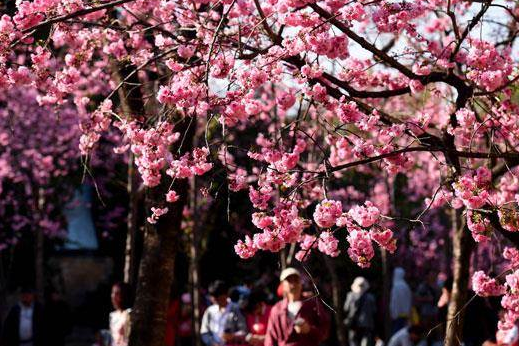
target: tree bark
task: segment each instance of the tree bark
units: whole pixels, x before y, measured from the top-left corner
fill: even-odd
[[[388,341],[391,333],[391,320],[389,312],[389,308],[390,296],[391,285],[387,256],[387,252],[385,249],[381,248],[382,274],[382,290],[383,288],[382,297],[383,329],[384,337],[385,341]]]
[[[181,230],[182,209],[186,202],[187,185],[186,181],[176,182],[175,190],[182,196],[176,203],[168,205],[169,212],[161,217],[156,225],[146,224],[145,229],[143,256],[141,260],[135,303],[131,315],[131,329],[129,346],[163,346],[164,342],[167,311],[171,286],[173,281],[175,256],[177,249],[178,236]],[[151,191],[146,198],[146,210],[155,205],[155,201],[163,198],[165,190],[162,186]]]
[[[44,293],[44,235],[41,230],[37,230],[35,236],[35,288],[37,297],[39,301],[42,301]]]
[[[169,212],[159,218],[158,222],[154,226],[146,221],[145,228],[143,252],[140,264],[135,303],[131,315],[131,328],[129,346],[163,346],[165,335],[166,319],[170,293],[174,276],[174,263],[178,247],[178,241],[181,229],[183,207],[187,204],[189,185],[188,181],[184,179],[177,180],[172,187],[180,196],[176,203],[167,203]],[[192,123],[196,123],[196,119],[190,118],[177,123],[176,130],[184,135],[181,147],[174,146],[170,151],[175,152],[186,152],[192,149],[195,127]],[[145,206],[146,213],[150,212],[151,207],[164,206],[166,194],[170,187],[170,183],[163,179],[162,184],[148,191],[146,195]]]
[[[197,196],[196,177],[191,178],[191,200],[190,198],[193,218],[193,227],[190,236],[190,255],[189,257],[190,261],[189,265],[190,267],[189,274],[191,293],[192,323],[193,337],[194,339],[192,344],[195,346],[201,346],[200,329],[200,287],[199,264],[200,241],[199,238],[199,222],[197,222],[198,218],[194,217],[197,212]]]
[[[124,265],[124,282],[128,283],[135,291],[138,262],[136,251],[136,241],[138,233],[138,218],[139,192],[138,179],[134,164],[134,155],[130,152],[128,160],[127,181],[127,190],[129,199],[127,221],[127,230]],[[125,118],[130,120],[137,115],[141,115],[145,112],[140,88],[131,88],[127,85],[139,85],[139,80],[136,73],[127,79],[129,84],[124,84],[118,90],[119,103]],[[121,83],[132,72],[134,67],[131,65],[125,65],[112,61],[112,75],[117,84]]]
[[[445,341],[445,346],[456,346],[460,345],[463,337],[464,313],[464,305],[466,305],[469,280],[470,258],[474,246],[474,242],[469,231],[466,227],[462,214],[462,210],[456,210],[452,209],[453,245],[453,285],[448,310]]]
[[[37,228],[35,234],[35,286],[37,298],[41,302],[43,298],[44,294],[44,288],[45,283],[44,272],[44,237],[43,230]],[[44,211],[45,201],[44,195],[43,188],[38,188],[38,196],[37,207],[39,215],[43,215]]]
[[[127,233],[125,253],[124,274],[124,282],[128,283],[134,290],[136,286],[137,261],[136,250],[136,239],[138,231],[138,186],[136,181],[138,178],[135,173],[135,170],[133,166],[133,154],[130,154],[128,166],[127,188],[129,200],[127,220]]]
[[[332,300],[334,308],[337,312],[333,314],[336,326],[336,335],[339,345],[348,345],[347,337],[343,322],[343,308],[341,290],[341,284],[337,276],[335,264],[329,256],[325,255],[321,257],[323,257],[327,268],[331,278],[332,284]]]

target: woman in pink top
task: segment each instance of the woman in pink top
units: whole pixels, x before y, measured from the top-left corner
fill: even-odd
[[[265,294],[260,291],[253,291],[249,296],[246,309],[246,318],[248,333],[246,340],[251,346],[262,346],[264,343],[271,307],[265,303]]]

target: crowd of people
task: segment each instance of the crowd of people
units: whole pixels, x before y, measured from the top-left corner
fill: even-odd
[[[439,280],[437,274],[431,272],[421,281],[408,283],[404,269],[394,268],[387,311],[383,312],[385,304],[381,304],[383,292],[371,288],[370,282],[364,277],[355,277],[344,302],[341,322],[332,323],[331,318],[334,312],[313,289],[312,284],[305,288],[304,281],[308,279],[295,268],[286,268],[281,273],[273,295],[261,285],[241,285],[232,287],[222,280],[215,280],[208,288],[202,300],[199,313],[201,320],[199,333],[193,333],[191,294],[179,294],[173,290],[168,308],[164,346],[191,346],[197,334],[204,346],[312,346],[337,344],[337,340],[331,341],[337,328],[343,328],[349,346],[383,346],[385,339],[387,346],[438,346],[442,344],[447,322],[447,310],[452,290],[452,279]],[[37,303],[33,290],[22,290],[19,301],[11,310],[5,320],[0,342],[2,346],[27,346],[64,345],[64,340],[71,327],[68,308],[55,292],[49,292],[44,306]],[[472,297],[465,311],[465,330],[462,341],[464,346],[519,346],[519,333],[516,327],[506,333],[497,333],[498,309],[499,304],[487,298]],[[129,338],[132,300],[130,287],[122,282],[112,285],[111,300],[113,310],[109,316],[109,328],[98,332],[93,346],[127,346]],[[386,329],[382,326],[387,319],[390,323]]]
[[[217,281],[210,286],[209,293],[212,305],[208,307],[204,313],[200,332],[203,343],[208,346],[217,346],[260,345],[273,346],[294,345],[303,346],[318,345],[328,337],[330,323],[329,312],[323,305],[318,297],[304,296],[300,272],[294,268],[287,268],[280,273],[280,288],[283,298],[271,307],[267,306],[265,300],[260,291],[252,291],[241,306],[239,302],[234,302],[229,298],[227,285],[221,281]]]
[[[0,337],[0,345],[5,346],[65,346],[65,336],[70,333],[72,327],[70,310],[68,306],[56,290],[49,290],[45,295],[43,304],[36,299],[36,291],[30,287],[24,287],[20,289],[19,300],[9,311],[2,325]]]

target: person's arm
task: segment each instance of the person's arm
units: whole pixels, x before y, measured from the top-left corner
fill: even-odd
[[[240,341],[243,341],[248,331],[246,319],[244,315],[238,309],[237,314],[237,322],[236,320],[237,326],[237,330],[235,334],[235,337],[239,338]]]
[[[216,342],[212,333],[209,328],[209,318],[210,320],[209,313],[209,309],[208,309],[204,312],[203,316],[200,329],[201,339],[204,344],[208,346],[212,346],[217,343]]]
[[[348,292],[344,303],[343,310],[347,314],[350,308],[351,292]]]
[[[267,325],[267,329],[265,337],[264,346],[276,346],[278,345],[277,341],[277,337],[275,329],[275,323],[274,318],[275,320],[275,314],[273,313],[275,308],[274,307],[271,311],[268,321]]]
[[[330,323],[330,317],[325,308],[321,303],[317,302],[318,306],[317,305],[317,310],[314,317],[310,323],[310,321],[306,321],[309,325],[309,329],[307,333],[307,337],[311,338],[313,340],[318,344],[322,342],[327,339],[329,335]]]
[[[397,334],[394,334],[390,339],[387,344],[387,346],[402,346],[399,339],[400,339],[399,336],[401,335]]]
[[[125,318],[124,335],[124,339],[127,341],[129,341],[129,339],[131,331],[131,309],[127,309],[126,311],[125,309]]]
[[[229,330],[229,332],[224,334],[223,338],[225,342],[244,342],[247,334],[247,327],[245,318],[239,309],[240,308],[235,308],[229,315],[225,325],[224,330]]]
[[[390,314],[391,319],[395,319],[398,318],[398,312],[396,311],[396,307],[399,302],[397,301],[399,300],[398,297],[397,290],[393,287],[390,292],[390,302],[389,306]]]

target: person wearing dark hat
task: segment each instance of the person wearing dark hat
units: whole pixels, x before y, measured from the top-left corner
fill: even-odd
[[[43,322],[43,310],[41,306],[35,299],[35,293],[33,289],[24,287],[20,293],[19,301],[16,305],[12,307],[5,320],[0,343],[3,346],[44,346],[42,322]]]
[[[266,336],[264,346],[314,346],[318,345],[325,340],[328,336],[330,321],[329,316],[324,307],[320,302],[318,297],[302,300],[302,287],[301,276],[298,270],[294,268],[287,268],[280,273],[280,281],[282,282],[284,293],[284,299],[274,305],[271,311],[268,323]]]
[[[247,328],[246,321],[237,304],[229,300],[229,286],[221,280],[217,280],[209,286],[209,293],[211,301],[213,305],[209,306],[204,313],[202,320],[200,332],[203,344],[207,346],[231,346],[244,345],[247,332]]]

